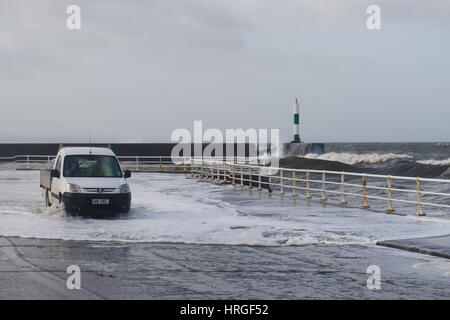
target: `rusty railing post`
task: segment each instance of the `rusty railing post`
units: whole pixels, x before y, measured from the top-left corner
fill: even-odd
[[[243,168],[241,164],[240,170],[241,168],[240,173],[240,186],[241,188],[244,187],[243,176]]]
[[[235,186],[235,164],[233,164],[232,167],[232,186]]]
[[[325,177],[325,173],[323,170],[322,175],[322,181],[321,196],[320,200],[323,201],[327,201],[327,199],[325,195],[325,183],[326,179]]]
[[[348,203],[345,200],[345,196],[344,198],[345,192],[345,177],[344,173],[341,173],[341,198],[340,205],[344,205]]]
[[[223,174],[223,182],[226,183],[227,181],[226,177],[227,171],[226,163],[224,161]]]
[[[391,194],[391,178],[392,177],[388,176],[388,187],[387,191],[388,195],[388,207],[385,211],[387,212],[385,213],[391,213],[395,211],[396,210],[392,207]]]
[[[361,208],[368,208],[370,207],[367,202],[366,187],[366,176],[363,176],[363,205],[362,203]]]
[[[307,170],[306,175],[306,199],[310,199],[312,198],[310,194],[310,174],[309,170]]]
[[[284,194],[284,190],[283,188],[284,182],[283,175],[283,171],[280,167],[280,194]]]
[[[296,191],[296,172],[294,171],[292,171],[292,196],[295,197],[297,196]]]
[[[417,182],[417,195],[418,201],[417,199],[418,206],[418,210],[416,214],[416,216],[426,216],[426,212],[425,214],[422,210],[421,193],[421,182],[419,177],[416,178]]]
[[[261,183],[261,168],[259,168],[258,181],[258,191],[261,191],[262,190]]]

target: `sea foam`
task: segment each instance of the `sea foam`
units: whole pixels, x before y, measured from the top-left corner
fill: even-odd
[[[386,153],[388,154],[370,153],[363,154],[345,153],[340,153],[333,152],[320,155],[316,154],[308,154],[304,157],[311,159],[316,159],[341,162],[352,165],[357,164],[364,164],[362,163],[371,164],[376,164],[398,159],[411,159],[412,157],[408,155],[402,154]]]

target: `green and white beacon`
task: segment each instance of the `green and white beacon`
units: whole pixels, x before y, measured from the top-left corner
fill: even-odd
[[[299,132],[299,107],[298,100],[296,97],[294,104],[294,109],[293,116],[294,114],[293,121],[294,119],[293,130],[293,141],[291,142],[299,143],[301,142]]]
[[[296,98],[294,104],[293,121],[294,119],[293,128],[293,139],[288,145],[288,156],[303,156],[310,153],[318,154],[318,155],[326,153],[325,147],[325,143],[306,143],[302,142],[300,138],[299,127],[299,100],[300,99]]]

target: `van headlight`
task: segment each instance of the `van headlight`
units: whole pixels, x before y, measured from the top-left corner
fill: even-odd
[[[67,192],[72,193],[81,193],[81,189],[79,185],[75,184],[68,184],[67,187]]]
[[[129,193],[131,192],[130,188],[128,184],[124,184],[120,186],[120,193]]]

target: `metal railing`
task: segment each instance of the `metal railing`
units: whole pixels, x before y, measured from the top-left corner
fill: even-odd
[[[123,170],[153,172],[184,172],[188,170],[187,167],[190,163],[190,157],[155,156],[117,156]],[[5,162],[14,163],[17,170],[32,170],[47,169],[52,168],[56,155],[17,155],[12,157],[0,157],[0,163]],[[256,163],[256,158],[243,158],[234,157],[234,160],[246,163]],[[209,160],[213,159],[217,160],[217,157],[213,157],[204,159]],[[225,157],[221,157],[220,160],[225,161]]]
[[[383,175],[347,172],[320,170],[277,168],[228,162],[196,160],[192,159],[190,163],[190,175],[200,179],[232,184],[234,186],[238,184],[243,188],[245,184],[250,189],[256,188],[260,190],[266,189],[270,192],[277,191],[281,194],[285,194],[285,190],[290,190],[291,195],[296,198],[302,190],[306,199],[311,199],[313,194],[319,197],[320,201],[328,201],[327,196],[334,195],[337,199],[339,204],[343,205],[347,204],[346,197],[356,197],[361,199],[360,208],[370,208],[369,201],[381,201],[386,204],[385,213],[391,213],[395,211],[393,206],[394,202],[417,205],[416,215],[425,217],[424,206],[434,207],[444,209],[450,209],[450,193],[425,190],[422,184],[433,185],[435,189],[450,190],[450,180],[413,177]],[[393,198],[394,193],[403,196]],[[431,200],[424,200],[427,196]]]
[[[187,168],[185,164],[184,157],[181,161],[184,163],[181,166],[173,162],[172,158],[169,156],[119,156],[118,158],[122,168],[127,169],[133,171],[158,172],[186,172]]]
[[[192,157],[183,157],[161,156],[118,156],[122,168],[135,171],[166,172],[188,172],[191,164]],[[240,157],[234,157],[234,162],[251,163],[257,163],[258,158]],[[208,161],[217,160],[225,162],[226,158],[224,157],[214,157],[206,158],[206,157],[202,160]],[[264,161],[264,159],[259,159],[259,160]]]
[[[185,158],[176,159],[183,163],[181,165],[174,163],[170,156],[119,156],[118,158],[123,170],[158,172],[182,172],[186,170]],[[11,157],[0,157],[0,162],[5,162],[14,163],[17,170],[31,170],[48,169],[52,167],[56,156],[54,155],[18,155]]]
[[[31,170],[49,168],[53,165],[53,162],[56,156],[54,155],[18,155],[10,157],[0,157],[0,163],[14,163],[16,169],[21,170]]]

